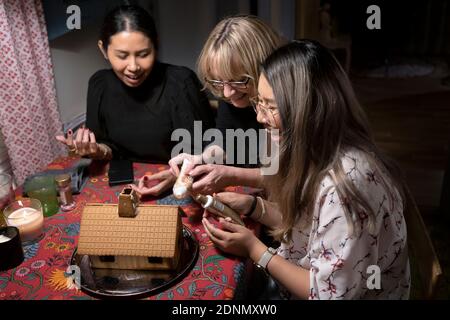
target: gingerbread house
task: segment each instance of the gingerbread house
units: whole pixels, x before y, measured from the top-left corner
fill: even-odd
[[[80,234],[78,244],[77,255],[89,255],[92,268],[147,270],[171,270],[176,268],[180,257],[183,239],[182,234],[181,209],[177,206],[143,205],[137,205],[135,209],[135,215],[125,216],[119,216],[118,204],[87,204],[83,210],[80,227]]]

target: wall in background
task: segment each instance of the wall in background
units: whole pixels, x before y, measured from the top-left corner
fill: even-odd
[[[186,66],[194,70],[196,67],[196,60],[209,33],[216,23],[217,11],[217,2],[209,0],[192,0],[188,1],[166,0],[158,3],[157,8],[157,21],[160,40],[160,50],[159,54],[162,61],[174,64]]]
[[[158,28],[160,40],[160,49],[159,56],[162,61],[174,64],[187,66],[193,70],[196,70],[196,60],[209,33],[218,21],[226,16],[234,14],[256,14],[271,25],[279,32],[289,39],[293,38],[295,33],[295,0],[230,0],[226,1],[216,0],[192,0],[188,1],[172,0],[158,1],[136,0],[135,2],[152,12]],[[55,76],[58,104],[63,123],[78,122],[86,111],[86,99],[88,80],[93,73],[100,69],[109,67],[97,48],[97,37],[102,17],[96,24],[94,20],[79,30],[75,30],[62,35],[51,41],[50,46]]]
[[[50,42],[50,46],[54,71],[58,104],[62,122],[66,123],[70,121],[84,113],[86,109],[86,101],[88,81],[91,75],[98,70],[109,66],[98,49],[97,42],[98,26],[93,25],[80,30],[68,33]]]

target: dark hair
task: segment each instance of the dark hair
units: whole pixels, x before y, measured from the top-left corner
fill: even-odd
[[[343,206],[351,234],[357,225],[353,214],[363,207],[369,217],[369,232],[374,225],[376,214],[372,208],[367,194],[358,189],[345,172],[342,163],[342,156],[351,149],[356,149],[364,154],[372,168],[386,172],[389,179],[380,178],[393,204],[396,194],[390,186],[394,185],[402,197],[405,186],[401,172],[394,162],[377,149],[371,133],[369,122],[363,109],[357,100],[350,81],[342,67],[332,53],[318,42],[306,40],[292,42],[273,52],[262,65],[262,73],[272,88],[278,108],[281,122],[281,134],[279,164],[279,170],[276,176],[266,178],[270,198],[278,204],[283,216],[283,225],[274,234],[276,238],[282,238],[285,234],[289,240],[292,235],[292,227],[301,215],[313,212],[320,184],[326,176],[330,176],[334,181],[337,193],[342,201],[347,201],[347,205]]]
[[[106,51],[110,42],[110,38],[114,35],[123,31],[139,31],[146,35],[151,40],[156,51],[158,48],[158,40],[157,33],[154,21],[150,14],[144,8],[134,5],[124,5],[117,7],[108,13],[105,18],[100,33],[100,39],[103,44],[103,49]]]

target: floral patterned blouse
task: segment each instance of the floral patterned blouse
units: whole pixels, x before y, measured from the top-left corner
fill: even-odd
[[[337,194],[333,180],[328,176],[322,182],[311,221],[308,225],[301,221],[293,228],[292,241],[287,244],[282,244],[277,253],[292,263],[310,270],[310,292],[309,299],[408,299],[410,287],[410,274],[408,254],[406,225],[403,214],[403,206],[400,195],[396,189],[392,187],[395,201],[391,201],[387,191],[381,182],[382,174],[389,187],[393,186],[383,173],[370,167],[364,154],[358,151],[346,152],[342,160],[344,170],[356,186],[369,201],[372,208],[376,214],[375,231],[372,235],[366,228],[349,236],[349,229],[341,200]],[[368,218],[362,210],[358,215],[357,224]],[[295,298],[282,288],[282,298]]]

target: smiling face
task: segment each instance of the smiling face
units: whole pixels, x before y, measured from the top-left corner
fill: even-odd
[[[154,65],[156,58],[156,54],[153,43],[151,41],[147,36],[140,32],[134,31],[122,31],[110,37],[109,45],[106,52],[104,51],[102,41],[99,41],[98,46],[107,60],[111,63],[111,67],[118,78],[126,85],[130,87],[137,87],[143,83],[150,73]]]
[[[260,102],[256,108],[257,112],[257,121],[262,124],[271,135],[272,139],[279,140],[279,136],[278,132],[281,131],[281,122],[278,107],[277,107],[272,87],[271,87],[266,78],[262,73],[259,78],[258,87],[258,97]]]
[[[211,88],[218,94],[234,106],[238,108],[245,108],[251,106],[250,101],[250,97],[254,94],[255,88],[254,90],[253,80],[248,77],[243,69],[237,61],[227,61],[228,63],[224,64],[219,57],[212,60],[212,66],[209,71],[208,80],[216,80],[225,82],[221,88]],[[240,85],[235,85],[229,82],[244,82],[248,80],[247,84],[243,87]]]

